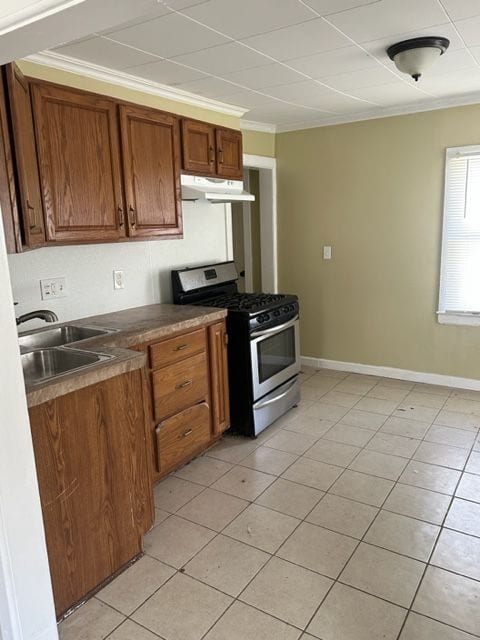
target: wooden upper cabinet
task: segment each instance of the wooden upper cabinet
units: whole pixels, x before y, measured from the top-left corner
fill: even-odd
[[[80,242],[115,240],[126,236],[121,171],[119,136],[117,122],[116,103],[108,98],[44,83],[33,83],[32,87],[33,109],[37,135],[39,166],[45,213],[47,241]]]
[[[182,119],[182,153],[184,171],[204,176],[216,176],[224,178],[243,179],[243,164],[242,135],[240,131],[219,127],[203,122],[187,119]]]
[[[180,181],[180,135],[179,120],[175,116],[152,109],[120,104],[121,140],[129,236],[182,236],[182,215]]]
[[[217,163],[217,173],[219,176],[237,179],[242,179],[243,175],[243,163],[242,140],[242,135],[240,131],[230,129],[216,128],[216,135]]]
[[[212,415],[212,426],[213,436],[218,435],[227,429],[230,425],[229,398],[228,363],[227,358],[227,346],[228,338],[224,321],[213,324],[209,328],[209,341],[210,363],[211,389]]]
[[[6,243],[7,253],[21,252],[22,244],[18,214],[17,200],[12,152],[7,115],[6,97],[4,89],[3,79],[0,75],[0,206],[3,219],[4,232]]]
[[[17,169],[19,196],[22,212],[25,244],[30,247],[41,246],[45,241],[45,230],[35,139],[29,84],[17,66],[12,64],[5,67],[12,123],[15,158]]]
[[[214,175],[216,171],[215,130],[213,126],[207,123],[186,119],[182,119],[182,126],[183,167],[185,171],[197,173],[204,175]]]

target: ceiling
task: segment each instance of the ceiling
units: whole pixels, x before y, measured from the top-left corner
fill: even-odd
[[[275,125],[278,130],[287,130],[480,101],[480,0],[170,0],[158,3],[154,11],[128,22],[57,47],[50,54],[71,58],[247,109],[245,120]],[[450,39],[450,48],[418,83],[397,71],[385,52],[387,46],[400,40],[422,35],[444,36]]]

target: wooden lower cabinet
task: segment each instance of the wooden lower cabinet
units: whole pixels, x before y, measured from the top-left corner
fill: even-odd
[[[59,617],[142,551],[142,536],[153,525],[153,507],[146,449],[146,418],[142,396],[143,371],[136,370],[71,393],[30,409],[30,419],[56,611]]]
[[[206,401],[192,406],[180,412],[156,426],[156,443],[159,454],[159,470],[162,474],[170,471],[206,448],[211,440],[210,425],[210,408]]]
[[[225,321],[221,321],[156,342],[137,346],[136,349],[148,353],[150,364],[150,395],[144,400],[150,411],[150,455],[152,480],[156,481],[171,471],[186,463],[217,440],[229,426],[229,410],[227,352],[227,338]]]

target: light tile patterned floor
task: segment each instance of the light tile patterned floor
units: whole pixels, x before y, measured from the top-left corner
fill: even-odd
[[[146,555],[60,625],[60,640],[345,640],[472,640],[480,636],[480,393],[326,370],[316,372],[307,368],[302,373],[302,403],[254,440],[228,436],[205,454],[163,481],[155,490],[157,524],[145,539]]]

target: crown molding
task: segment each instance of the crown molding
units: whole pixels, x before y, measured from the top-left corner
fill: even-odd
[[[50,51],[45,51],[38,54],[30,55],[24,59],[27,61],[80,75],[101,81],[165,98],[181,103],[240,118],[249,110],[201,96],[173,87],[145,79],[120,71],[114,70]]]
[[[429,101],[421,105],[415,104],[410,104],[399,107],[389,107],[371,110],[362,114],[356,114],[340,116],[335,116],[316,121],[300,122],[289,124],[276,126],[276,132],[279,133],[295,131],[334,125],[339,124],[344,124],[376,119],[419,113],[457,107],[480,104],[480,91],[476,93]]]
[[[0,18],[0,35],[19,29],[31,23],[45,18],[53,14],[64,10],[83,2],[85,0],[38,0],[14,12],[8,13]]]
[[[253,121],[245,120],[241,120],[240,126],[242,130],[248,130],[275,134],[277,130],[277,125]]]

